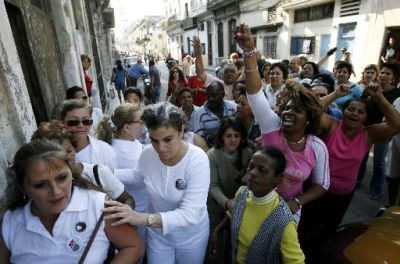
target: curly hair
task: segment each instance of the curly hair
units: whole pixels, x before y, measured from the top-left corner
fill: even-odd
[[[129,124],[135,121],[133,114],[140,111],[140,107],[138,104],[124,103],[116,107],[111,117],[107,115],[103,116],[96,129],[97,138],[111,144],[113,135],[117,135],[125,124]]]
[[[308,125],[306,125],[305,134],[317,134],[320,126],[321,117],[323,112],[323,108],[319,100],[314,93],[306,88],[301,84],[293,80],[289,80],[285,82],[285,87],[288,91],[286,96],[283,102],[279,107],[278,111],[280,115],[281,114],[285,105],[290,101],[304,109],[306,111],[307,117]]]
[[[149,130],[156,129],[163,126],[172,127],[178,131],[181,132],[185,123],[185,115],[183,111],[176,106],[168,102],[161,102],[156,104],[150,105],[143,109],[142,119],[146,125]]]
[[[393,83],[396,87],[399,82],[400,72],[400,65],[397,63],[390,62],[386,62],[381,64],[380,70],[382,70],[384,68],[388,68],[392,71],[394,78],[394,83]]]
[[[69,131],[67,130],[66,129],[62,122],[61,122],[57,120],[52,120],[49,122],[41,122],[38,128],[34,133],[31,138],[31,140],[43,139],[47,139],[57,143],[61,145],[65,139],[70,140],[72,143],[73,139],[73,138]]]

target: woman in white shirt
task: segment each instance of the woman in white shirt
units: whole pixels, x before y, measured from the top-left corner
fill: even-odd
[[[93,123],[91,108],[81,101],[75,99],[73,100],[68,100],[63,103],[63,107],[61,113],[61,118],[66,128],[73,136],[73,142],[76,154],[76,159],[81,162],[85,162],[91,164],[98,164],[106,166],[113,171],[116,167],[116,155],[114,149],[108,144],[89,135],[90,130]]]
[[[98,126],[97,131],[98,139],[102,140],[110,144],[115,151],[117,160],[117,169],[134,169],[137,167],[139,158],[143,148],[142,144],[138,140],[141,133],[142,124],[140,107],[138,104],[124,103],[115,108],[112,116],[104,116]],[[136,205],[135,210],[139,212],[145,212],[149,201],[149,196],[144,185],[140,184],[133,185],[128,182],[124,182],[124,177],[120,180],[125,184],[125,188],[131,196],[135,198]],[[145,227],[139,227],[138,230],[144,240],[145,240]]]
[[[127,225],[115,227],[111,227],[109,219],[104,221],[101,217],[106,195],[98,188],[71,171],[67,153],[59,144],[45,139],[37,139],[21,147],[16,154],[14,159],[12,180],[6,188],[5,206],[7,210],[1,223],[0,250],[0,263],[78,263],[82,256],[98,223],[100,224],[95,237],[83,263],[102,263],[106,259],[110,243],[111,242],[118,248],[118,252],[112,261],[116,263],[132,263],[144,255],[144,247],[136,230]]]
[[[170,263],[178,263],[203,264],[209,233],[209,223],[206,203],[210,180],[210,171],[208,158],[203,150],[182,140],[184,121],[184,113],[174,105],[164,102],[144,108],[142,118],[148,127],[151,143],[143,149],[132,183],[144,183],[150,196],[148,213],[141,213],[130,209],[117,202],[105,203],[110,207],[103,210],[111,214],[105,219],[117,219],[114,225],[126,223],[133,225],[147,226],[147,260],[149,264]]]

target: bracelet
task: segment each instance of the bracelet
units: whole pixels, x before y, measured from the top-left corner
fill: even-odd
[[[250,57],[256,55],[257,51],[257,49],[255,48],[251,49],[253,50],[247,51],[243,51],[242,54],[244,57]]]
[[[251,70],[245,69],[243,70],[247,73],[258,72],[259,70],[257,65],[256,69]]]
[[[299,205],[299,209],[302,209],[302,205],[298,199],[299,198],[294,197],[290,198]]]

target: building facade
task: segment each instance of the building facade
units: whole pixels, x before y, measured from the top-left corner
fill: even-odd
[[[222,58],[228,58],[230,53],[236,51],[237,47],[233,39],[234,28],[241,23],[246,23],[251,27],[257,48],[267,58],[276,60],[289,59],[304,53],[310,60],[317,61],[323,57],[330,48],[337,47],[337,51],[323,67],[332,69],[334,62],[342,57],[341,49],[346,48],[351,54],[351,58],[358,79],[365,65],[372,63],[378,64],[381,51],[389,36],[393,36],[400,41],[400,2],[395,0],[312,0],[308,1],[298,0],[165,0],[167,19],[170,23],[166,30],[170,41],[168,49],[174,51],[178,49],[176,58],[181,59],[178,53],[191,53],[190,46],[188,40],[195,35],[199,36],[204,49],[203,58],[209,66],[216,67]]]

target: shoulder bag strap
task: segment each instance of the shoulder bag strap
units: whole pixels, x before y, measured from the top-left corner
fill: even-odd
[[[96,225],[93,231],[86,247],[79,260],[78,264],[83,264],[89,251],[94,240],[102,222],[104,214],[102,213],[99,219],[96,224]]]
[[[98,165],[96,165],[98,164],[94,165],[93,169],[94,177],[96,182],[99,187],[102,187],[102,185],[99,179],[98,169]]]

